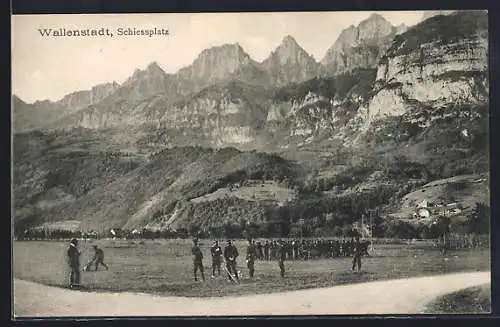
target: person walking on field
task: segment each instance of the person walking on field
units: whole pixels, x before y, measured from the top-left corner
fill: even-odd
[[[202,264],[203,255],[201,250],[198,245],[198,240],[194,238],[193,243],[192,253],[194,257],[193,265],[194,265],[193,269],[194,277],[195,281],[198,281],[197,274],[197,272],[199,269],[202,277],[202,280],[205,281],[203,263]]]
[[[352,269],[354,272],[356,267],[357,267],[357,271],[360,271],[361,267],[361,262],[362,250],[362,246],[361,244],[359,235],[356,235],[356,237],[355,241],[353,245],[353,256]]]
[[[237,248],[232,244],[231,240],[228,240],[227,243],[226,247],[224,249],[224,253],[223,253],[226,264],[227,272],[230,275],[228,276],[231,280],[233,279],[231,275],[232,274],[234,274],[236,281],[239,282],[239,279],[236,264],[236,260],[239,254]]]
[[[211,248],[212,264],[212,278],[215,278],[215,273],[216,269],[219,277],[221,273],[221,264],[222,250],[218,243],[218,241],[216,240]]]
[[[67,251],[68,261],[71,270],[70,275],[70,286],[71,288],[75,287],[80,286],[80,261],[81,251],[79,251],[77,247],[78,243],[78,239],[72,239],[69,247]]]
[[[93,245],[94,251],[95,251],[94,256],[87,266],[86,269],[86,270],[90,270],[92,264],[95,263],[95,271],[97,271],[100,264],[106,268],[107,271],[109,269],[107,265],[104,262],[104,254],[103,250],[98,247],[97,245]]]
[[[254,265],[257,254],[256,248],[254,243],[250,238],[248,241],[247,253],[246,256],[247,267],[249,271],[249,278],[253,278],[255,270]]]

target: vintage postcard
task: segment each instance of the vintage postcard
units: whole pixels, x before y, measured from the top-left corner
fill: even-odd
[[[488,11],[355,11],[351,12],[317,12],[37,15],[12,15],[12,138],[13,313],[15,317],[230,316],[487,313],[491,312],[490,263]]]

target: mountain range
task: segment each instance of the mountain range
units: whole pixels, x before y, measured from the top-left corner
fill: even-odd
[[[167,74],[154,62],[142,70],[137,70],[122,84],[112,83],[95,86],[92,90],[73,93],[56,102],[42,101],[28,104],[13,96],[14,142],[15,220],[24,226],[45,221],[79,219],[89,228],[123,226],[134,228],[155,224],[172,228],[187,228],[193,224],[203,229],[244,219],[251,221],[282,219],[288,210],[311,219],[320,214],[317,210],[335,211],[340,217],[355,217],[359,212],[348,211],[365,207],[351,204],[370,197],[372,205],[388,213],[399,210],[398,205],[410,187],[463,174],[483,174],[488,171],[487,130],[489,103],[488,57],[488,16],[483,11],[460,11],[430,15],[413,27],[393,26],[380,15],[372,15],[355,26],[346,27],[318,63],[290,36],[285,36],[279,46],[262,62],[254,61],[239,44],[227,44],[204,50],[193,63],[174,74]],[[228,191],[232,183],[252,183],[237,191]]]
[[[358,68],[375,68],[380,55],[388,46],[396,34],[406,30],[405,26],[394,27],[380,15],[374,14],[364,20],[356,27],[352,26],[344,30],[322,60],[318,62],[301,47],[291,35],[285,36],[280,44],[262,63],[252,59],[239,44],[226,44],[203,50],[190,66],[181,69],[175,74],[166,74],[155,61],[143,70],[138,69],[121,86],[114,82],[109,84],[96,86],[92,90],[75,92],[56,102],[44,101],[27,104],[15,96],[14,104],[15,132],[19,132],[44,127],[50,128],[52,123],[72,115],[83,109],[95,112],[99,106],[98,102],[109,95],[117,101],[126,101],[130,106],[153,95],[163,95],[170,102],[188,94],[198,92],[210,85],[232,81],[238,81],[248,84],[269,87],[278,87],[294,83],[299,83],[317,76],[331,76]],[[105,107],[116,101],[112,99],[106,99]],[[39,116],[39,111],[47,112],[47,116]],[[100,121],[112,122],[100,117]],[[80,126],[88,126],[83,121]],[[105,87],[107,91],[99,91]],[[83,117],[81,114],[74,117]]]

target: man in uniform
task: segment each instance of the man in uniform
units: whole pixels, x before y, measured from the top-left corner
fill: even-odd
[[[298,253],[299,245],[298,241],[294,239],[292,242],[293,256],[292,255],[293,260],[297,260],[298,258]]]
[[[286,258],[286,248],[284,243],[280,240],[277,244],[278,248],[277,249],[278,265],[279,263],[280,273],[281,277],[283,278],[285,273],[285,269],[284,262]]]
[[[72,239],[69,247],[67,251],[68,261],[71,270],[70,277],[70,287],[72,288],[76,286],[80,286],[80,261],[81,251],[79,251],[77,247],[78,243],[78,239]]]
[[[269,260],[270,258],[269,254],[270,246],[269,242],[270,241],[266,240],[264,246],[264,254],[265,260]]]
[[[218,276],[220,276],[221,266],[222,249],[219,245],[217,240],[215,240],[212,247],[211,246],[212,266],[212,276],[210,277],[214,278],[215,276],[215,272],[217,269],[218,273]]]
[[[356,237],[355,241],[353,245],[353,258],[352,269],[354,272],[357,265],[357,270],[360,271],[361,267],[361,261],[362,251],[360,239],[359,235],[356,235]]]
[[[92,264],[95,263],[95,271],[97,271],[100,264],[106,268],[107,271],[109,269],[107,265],[104,262],[104,255],[103,250],[98,247],[97,245],[93,245],[94,251],[94,256],[87,266],[86,269],[86,270],[90,270]]]
[[[197,272],[199,269],[203,280],[205,282],[203,263],[202,264],[203,255],[201,250],[198,245],[198,240],[194,238],[193,243],[192,253],[194,257],[194,262],[193,260],[194,268],[193,266],[194,278],[196,282],[197,280]]]
[[[257,258],[259,260],[263,260],[263,249],[262,245],[260,241],[258,241],[256,242]]]
[[[237,282],[239,282],[239,279],[236,264],[236,260],[239,254],[236,247],[232,244],[231,240],[228,240],[227,243],[226,247],[224,249],[224,253],[223,253],[226,264],[226,269],[227,267],[228,274],[230,274],[229,278],[232,280],[231,274],[234,274],[235,277]]]
[[[246,254],[247,267],[249,271],[249,277],[253,279],[255,269],[254,268],[254,264],[256,257],[257,254],[256,249],[254,242],[250,239],[248,241],[247,253]]]

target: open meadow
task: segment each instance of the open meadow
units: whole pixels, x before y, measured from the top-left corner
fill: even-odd
[[[370,257],[364,257],[361,272],[351,272],[351,258],[316,259],[305,261],[285,261],[286,273],[285,278],[280,278],[278,263],[274,261],[256,261],[255,266],[256,272],[253,280],[249,279],[245,262],[246,242],[241,240],[235,242],[240,254],[238,261],[238,268],[241,273],[241,285],[232,284],[222,276],[211,279],[211,261],[209,248],[212,244],[212,240],[200,240],[200,246],[203,252],[206,282],[194,281],[192,270],[191,239],[184,240],[93,240],[81,241],[79,246],[82,251],[81,264],[83,268],[93,255],[92,244],[98,244],[105,252],[105,263],[109,266],[109,270],[89,271],[82,272],[82,282],[84,289],[92,291],[140,292],[171,296],[204,297],[266,293],[340,285],[389,279],[435,275],[456,272],[488,271],[490,267],[489,249],[450,251],[444,255],[430,243],[390,244],[375,244]],[[14,241],[13,246],[13,277],[53,286],[66,287],[68,283],[69,270],[66,264],[66,256],[67,242],[45,241]]]

